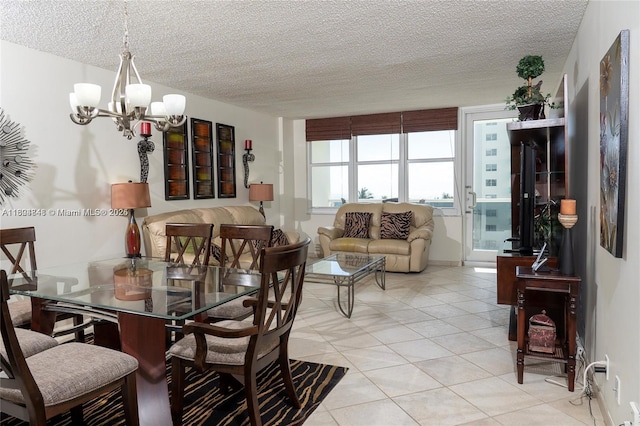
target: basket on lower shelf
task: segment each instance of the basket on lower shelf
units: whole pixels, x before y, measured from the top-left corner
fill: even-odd
[[[533,315],[529,320],[529,327],[528,334],[529,340],[528,347],[529,351],[553,354],[555,350],[556,330],[556,326],[553,320],[546,315],[546,311],[543,310],[541,314]]]

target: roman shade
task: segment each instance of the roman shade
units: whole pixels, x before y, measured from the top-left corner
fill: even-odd
[[[353,136],[381,134],[390,134],[445,130],[458,130],[458,107],[448,107],[450,108],[431,109],[364,115],[315,119],[306,120],[306,141],[340,140],[349,139]]]

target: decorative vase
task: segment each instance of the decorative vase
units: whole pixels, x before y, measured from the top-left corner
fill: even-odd
[[[545,118],[544,113],[544,104],[536,103],[538,104],[533,104],[519,105],[517,106],[519,113],[519,120],[522,121],[536,120]]]

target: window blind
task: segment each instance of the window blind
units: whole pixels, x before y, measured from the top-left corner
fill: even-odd
[[[353,136],[363,135],[403,133],[444,130],[458,130],[458,107],[420,110],[352,116],[315,119],[306,120],[306,141],[336,140],[349,139]]]
[[[306,140],[309,141],[336,140],[349,139],[351,138],[351,117],[336,117],[334,118],[312,119],[306,120]]]
[[[444,130],[457,130],[458,126],[458,107],[424,110],[408,111],[402,113],[402,129],[403,133]]]
[[[366,115],[352,116],[351,119],[351,134],[355,136],[362,135],[387,134],[395,134],[401,132],[401,112],[395,112],[393,113],[387,113]]]

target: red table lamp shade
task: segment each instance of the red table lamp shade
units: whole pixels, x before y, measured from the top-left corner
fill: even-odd
[[[125,248],[128,257],[140,257],[141,242],[140,231],[135,220],[134,209],[139,208],[150,207],[151,205],[148,183],[137,183],[129,182],[123,183],[113,184],[111,188],[111,207],[114,209],[128,209],[130,214],[129,221],[125,235]]]

